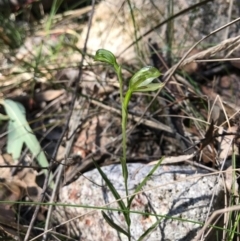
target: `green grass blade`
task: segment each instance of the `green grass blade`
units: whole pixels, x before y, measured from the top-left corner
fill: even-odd
[[[162,220],[163,219],[161,219],[157,221],[152,225],[139,237],[138,241],[143,241],[145,237],[151,233],[157,226]]]
[[[122,233],[128,237],[130,237],[130,236],[127,231],[126,231],[115,223],[108,217],[104,211],[102,211],[103,218],[104,218],[109,225],[117,231]]]
[[[124,211],[128,210],[127,209],[125,204],[121,199],[120,195],[119,194],[111,182],[95,161],[94,159],[93,162],[95,166],[98,170],[102,178],[103,178],[110,190],[117,201],[120,208],[123,212],[123,214],[127,223],[130,225],[130,220],[129,213]]]
[[[51,10],[46,26],[46,31],[49,31],[52,25],[53,19],[57,12],[59,8],[63,1],[64,0],[54,0],[52,4]]]
[[[130,0],[127,0],[130,11],[131,16],[134,29],[134,35],[136,41],[138,38],[137,33],[137,25],[135,20],[134,11]],[[141,54],[139,46],[139,42],[137,41],[136,42],[136,49],[139,56],[143,57],[143,54]]]
[[[163,156],[158,162],[152,169],[149,173],[143,180],[142,182],[138,184],[137,188],[135,189],[135,193],[138,193],[146,183],[148,180],[153,174],[155,172],[162,162],[164,158]],[[135,195],[131,196],[131,197],[129,201],[128,208],[130,208],[132,202],[135,197]]]

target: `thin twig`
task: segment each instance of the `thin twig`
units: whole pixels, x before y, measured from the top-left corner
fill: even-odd
[[[55,160],[56,156],[57,156],[57,152],[59,148],[67,130],[69,126],[69,124],[73,109],[77,96],[79,89],[79,83],[81,79],[83,62],[86,54],[88,37],[89,37],[90,27],[92,23],[92,19],[94,11],[95,4],[95,0],[92,0],[92,9],[89,20],[88,25],[89,25],[89,29],[88,29],[84,45],[82,56],[79,67],[79,74],[76,83],[75,93],[74,94],[71,102],[69,114],[65,125],[61,135],[57,143],[52,156],[51,162],[49,166],[49,170],[48,174],[45,179],[42,196],[38,202],[42,202],[44,198],[46,190],[48,186],[48,182],[51,171],[51,168],[53,160]],[[41,206],[37,205],[30,223],[29,227],[25,236],[24,241],[28,241],[29,240],[29,236],[40,208],[40,207]],[[45,240],[46,236],[45,237],[44,235],[43,240]]]
[[[227,156],[226,156],[223,163],[222,163],[220,171],[217,178],[218,181],[215,187],[214,193],[213,194],[211,198],[210,205],[208,206],[211,207],[214,201],[214,196],[218,186],[220,185],[220,178],[224,179],[223,176],[222,172],[225,165],[225,162],[227,158]],[[209,222],[208,221],[208,220],[210,213],[210,207],[208,210],[208,211],[207,215],[205,219],[206,220],[205,223]],[[233,140],[232,138],[229,144],[227,153],[228,153],[230,148],[231,148],[231,145]]]
[[[79,71],[78,78],[76,82],[76,86],[74,94],[72,98],[70,110],[65,127],[63,131],[60,139],[55,149],[54,155],[53,156],[53,160],[55,160],[57,153],[57,151],[68,128],[69,128],[69,124],[71,120],[71,118],[73,114],[74,106],[76,103],[79,90],[79,84],[81,80],[83,63],[87,52],[87,44],[90,32],[95,6],[95,0],[92,0],[92,8],[90,16],[88,23],[88,28],[84,44],[83,52],[81,60],[79,66]],[[51,198],[50,202],[54,202],[56,194],[59,186],[61,177],[64,169],[64,165],[60,165],[58,169],[58,174],[56,182]],[[68,142],[67,149],[66,147],[65,159],[69,156],[74,138],[73,132],[75,131],[77,123],[76,124],[77,120],[73,126],[72,126],[70,135],[71,137]],[[47,217],[45,225],[45,232],[49,229],[50,219],[52,213],[53,207],[54,206],[50,206],[49,208]],[[47,235],[43,235],[43,241],[47,240]],[[77,116],[78,118],[80,113],[79,112]]]
[[[210,223],[214,220],[216,216],[227,212],[237,211],[240,210],[240,205],[236,205],[234,206],[218,210],[213,212],[211,216],[202,228],[198,233],[196,237],[192,240],[195,241],[199,241],[201,236],[202,236],[205,231],[210,225]]]
[[[202,60],[198,61],[197,59],[201,59],[208,58],[211,56],[216,55],[214,54],[221,52],[219,51],[228,50],[235,49],[235,48],[240,46],[240,36],[235,37],[231,38],[225,40],[217,45],[200,52],[189,57],[184,60],[180,60],[182,61],[181,63],[174,66],[168,71],[165,74],[165,76],[169,74],[175,67],[175,66],[183,68],[182,67],[192,62],[205,62],[203,61],[209,62],[214,61],[218,61],[217,59],[209,60]],[[232,59],[230,59],[231,61],[237,59],[235,60],[240,60],[236,58]],[[238,18],[238,20],[239,22],[240,18]],[[196,47],[194,44],[194,48]],[[193,48],[189,49],[192,50],[192,49]],[[189,53],[189,52],[190,51],[186,52]],[[222,60],[225,61],[225,59]],[[235,19],[234,22],[236,21]]]
[[[165,83],[167,83],[170,79],[171,77],[177,69],[179,67],[183,65],[186,58],[194,48],[198,45],[203,41],[212,35],[222,30],[239,21],[240,21],[240,17],[231,22],[213,31],[209,34],[198,41],[186,52],[179,62],[168,71],[164,74],[165,79]],[[211,49],[214,49],[214,51],[212,50],[211,51],[212,54],[218,51],[220,51],[227,48],[227,44],[233,43],[233,45],[236,41],[240,40],[240,36],[234,38],[232,38],[228,40],[224,41],[218,45],[214,47],[210,48]],[[209,54],[209,50],[206,50],[208,54]],[[192,55],[195,56],[197,55]]]
[[[68,139],[65,151],[65,157],[63,161],[64,162],[59,165],[57,172],[58,173],[56,179],[54,188],[51,196],[50,201],[52,203],[57,200],[56,199],[57,191],[59,190],[61,181],[62,179],[62,174],[64,170],[65,166],[66,160],[69,155],[71,151],[73,142],[75,138],[76,130],[77,126],[78,126],[81,114],[81,112],[79,111],[74,111],[72,114],[71,118],[72,124],[70,125],[69,136],[72,136]],[[53,208],[53,206],[50,206],[48,210],[47,218],[46,219],[44,231],[48,230],[51,219],[52,212]],[[76,105],[80,104],[75,102]]]
[[[235,61],[240,61],[240,58],[220,58],[216,59],[197,59],[192,61],[198,63],[207,62],[223,62],[232,61],[230,62]]]

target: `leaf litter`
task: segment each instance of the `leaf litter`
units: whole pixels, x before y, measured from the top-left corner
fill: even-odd
[[[59,148],[62,152],[52,163],[52,170],[55,170],[61,161],[66,158],[66,166],[64,175],[65,183],[70,183],[80,175],[93,168],[92,158],[102,165],[108,165],[112,163],[118,163],[121,152],[120,116],[113,114],[90,101],[86,97],[92,97],[105,103],[113,109],[119,110],[119,99],[116,93],[118,84],[112,75],[111,70],[100,66],[87,66],[83,72],[83,79],[81,84],[82,92],[85,96],[81,96],[82,103],[75,107],[78,111],[82,111],[81,120],[76,130],[77,136],[72,148],[72,157],[64,156],[67,138],[65,137]],[[79,60],[79,55],[75,53],[69,56],[59,57],[55,62],[48,59],[41,67],[42,75],[35,77],[32,66],[23,68],[11,68],[5,71],[9,73],[0,77],[3,78],[1,86],[4,90],[4,97],[8,97],[13,101],[17,100],[25,107],[27,119],[32,122],[37,116],[38,120],[31,124],[33,131],[36,135],[48,160],[44,167],[51,159],[52,152],[59,138],[69,110],[69,105],[72,95],[71,91],[75,88],[76,79],[79,73],[77,68],[67,66]],[[202,64],[193,62],[194,55],[184,63],[189,65],[184,70],[190,74],[198,80],[199,76],[204,76],[205,83],[198,83],[199,88],[211,101],[219,94],[223,100],[223,104],[226,112],[221,123],[212,122],[208,115],[209,110],[204,109],[205,101],[202,106],[191,109],[201,113],[201,117],[192,114],[183,109],[177,113],[184,116],[183,125],[194,133],[201,145],[194,148],[193,152],[202,152],[202,156],[207,156],[206,161],[211,168],[215,168],[215,159],[225,159],[233,154],[229,145],[235,135],[225,136],[221,139],[216,137],[214,130],[221,125],[230,133],[238,133],[237,125],[238,115],[238,107],[239,78],[236,64],[226,66],[237,73],[230,75],[222,75],[222,66],[218,72],[219,64]],[[138,162],[150,164],[163,155],[169,156],[165,159],[166,164],[185,161],[192,158],[193,154],[182,155],[184,150],[178,144],[173,136],[167,134],[160,129],[151,128],[143,123],[136,128],[128,138],[128,163]],[[42,190],[35,182],[37,173],[34,169],[28,168],[17,171],[13,176],[11,168],[2,168],[1,187],[1,200],[17,201],[27,197],[36,202]],[[168,121],[164,120],[164,115],[169,114],[164,111],[169,103],[159,100],[155,107],[147,112],[145,117],[168,125]],[[135,117],[139,117],[146,107],[146,99],[150,96],[135,94],[131,103],[130,113]],[[49,54],[51,41],[51,46],[57,46],[57,32],[51,35],[50,40],[42,38],[38,39],[39,43],[44,41],[43,58]],[[29,39],[28,44],[31,50],[19,52],[15,61],[23,60],[33,62],[36,56]],[[187,118],[200,118],[209,124],[195,129],[194,122],[185,123]],[[198,57],[204,58],[214,54],[204,51],[194,50]],[[15,217],[10,211],[13,205],[2,205],[10,217]],[[231,190],[232,182],[231,175],[226,174],[228,190]],[[219,107],[222,111],[222,106],[217,104],[212,108],[218,113],[214,120],[219,119]],[[9,79],[8,74],[20,73],[13,79]],[[0,165],[6,165],[6,161],[1,155]],[[33,84],[36,77],[33,91],[29,88],[29,81]],[[132,128],[135,123],[133,119],[129,123],[128,129]],[[18,83],[25,82],[20,89],[16,90]],[[190,92],[198,97],[197,91],[192,88]],[[178,85],[181,90],[178,94],[185,91],[183,85]],[[11,159],[7,165],[17,165]],[[228,129],[224,122],[228,118]],[[126,71],[126,79],[131,75]],[[189,146],[194,145],[196,141],[192,141]],[[217,47],[213,51],[218,55]],[[198,160],[204,164],[204,158]],[[63,47],[66,52],[69,46]],[[152,114],[160,110],[160,114]],[[165,100],[165,95],[159,97]],[[232,119],[232,114],[237,114]],[[54,69],[57,65],[59,70]]]

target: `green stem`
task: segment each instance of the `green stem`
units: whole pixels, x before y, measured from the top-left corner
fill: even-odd
[[[128,104],[131,96],[131,92],[132,91],[128,90],[124,99],[123,92],[123,82],[121,70],[121,66],[117,65],[114,65],[115,71],[116,71],[119,82],[120,88],[120,98],[122,110],[122,121],[121,125],[122,129],[122,156],[121,160],[122,170],[124,180],[126,196],[128,196],[128,174],[128,170],[126,161],[127,157],[126,153],[127,145],[127,137],[126,132],[128,113]],[[130,230],[131,222],[130,217],[130,213],[128,213],[128,217],[126,221],[128,227],[128,231],[129,235],[131,232]],[[129,207],[130,202],[129,197],[127,197],[127,207]],[[128,240],[132,240],[130,234]]]
[[[124,102],[122,102],[122,138],[123,154],[123,158],[122,162],[123,174],[124,172],[126,176],[124,176],[125,180],[126,195],[128,196],[127,182],[128,176],[128,170],[126,160],[126,150],[127,146],[126,145],[127,139],[126,130],[128,115],[128,105],[132,94],[132,90],[133,89],[129,88],[124,98]],[[128,197],[127,200],[127,206],[130,210],[131,201]],[[128,233],[130,234],[131,232],[130,227],[130,223],[128,226]],[[129,235],[129,241],[131,240],[131,237]],[[130,221],[130,218],[129,219]]]
[[[120,98],[122,109],[122,143],[123,153],[121,162],[122,166],[122,170],[124,179],[126,194],[127,197],[128,195],[128,171],[126,161],[126,152],[127,144],[126,146],[127,138],[126,134],[127,116],[127,107],[124,102],[123,91],[123,81],[121,71],[121,66],[117,65],[114,66],[114,67],[116,71],[120,86]],[[127,198],[127,203],[129,202],[129,198]]]

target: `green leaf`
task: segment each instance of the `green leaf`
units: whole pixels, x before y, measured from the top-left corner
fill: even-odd
[[[94,59],[95,61],[99,61],[107,63],[113,66],[118,66],[117,61],[116,63],[116,59],[113,53],[107,50],[103,49],[99,49],[96,53]]]
[[[146,66],[134,74],[130,80],[129,87],[134,91],[138,91],[136,90],[140,87],[146,86],[152,82],[152,81],[160,76],[160,72],[154,67],[150,66]]]
[[[164,84],[162,83],[152,83],[150,84],[146,85],[148,86],[143,86],[136,88],[138,89],[133,90],[133,92],[143,92],[154,91],[160,89],[164,87]]]
[[[152,169],[145,178],[144,178],[142,182],[138,184],[137,188],[136,188],[134,193],[138,193],[146,183],[153,174],[155,172],[162,162],[164,158],[163,156],[158,162]],[[135,194],[133,194],[130,199],[128,204],[128,208],[130,208],[132,202],[135,197]]]
[[[93,162],[95,166],[98,170],[101,176],[106,183],[113,195],[117,201],[120,208],[123,212],[123,214],[127,223],[128,223],[129,226],[131,222],[131,221],[129,217],[129,213],[125,211],[127,210],[127,208],[125,204],[121,199],[120,195],[119,194],[111,182],[106,175],[101,169],[94,159],[93,158]]]
[[[20,158],[21,153],[24,142],[27,147],[34,157],[36,157],[41,167],[46,167],[49,165],[46,157],[38,141],[28,123],[25,116],[25,110],[23,106],[19,103],[8,99],[5,99],[2,103],[9,118],[8,129],[7,152],[12,155],[13,159],[16,160]],[[44,170],[45,174],[47,174],[47,170]]]
[[[131,237],[130,236],[127,231],[126,231],[120,227],[120,226],[113,222],[113,220],[112,220],[106,215],[104,211],[102,211],[103,218],[104,218],[109,225],[117,231],[122,233],[126,235],[127,237]]]

